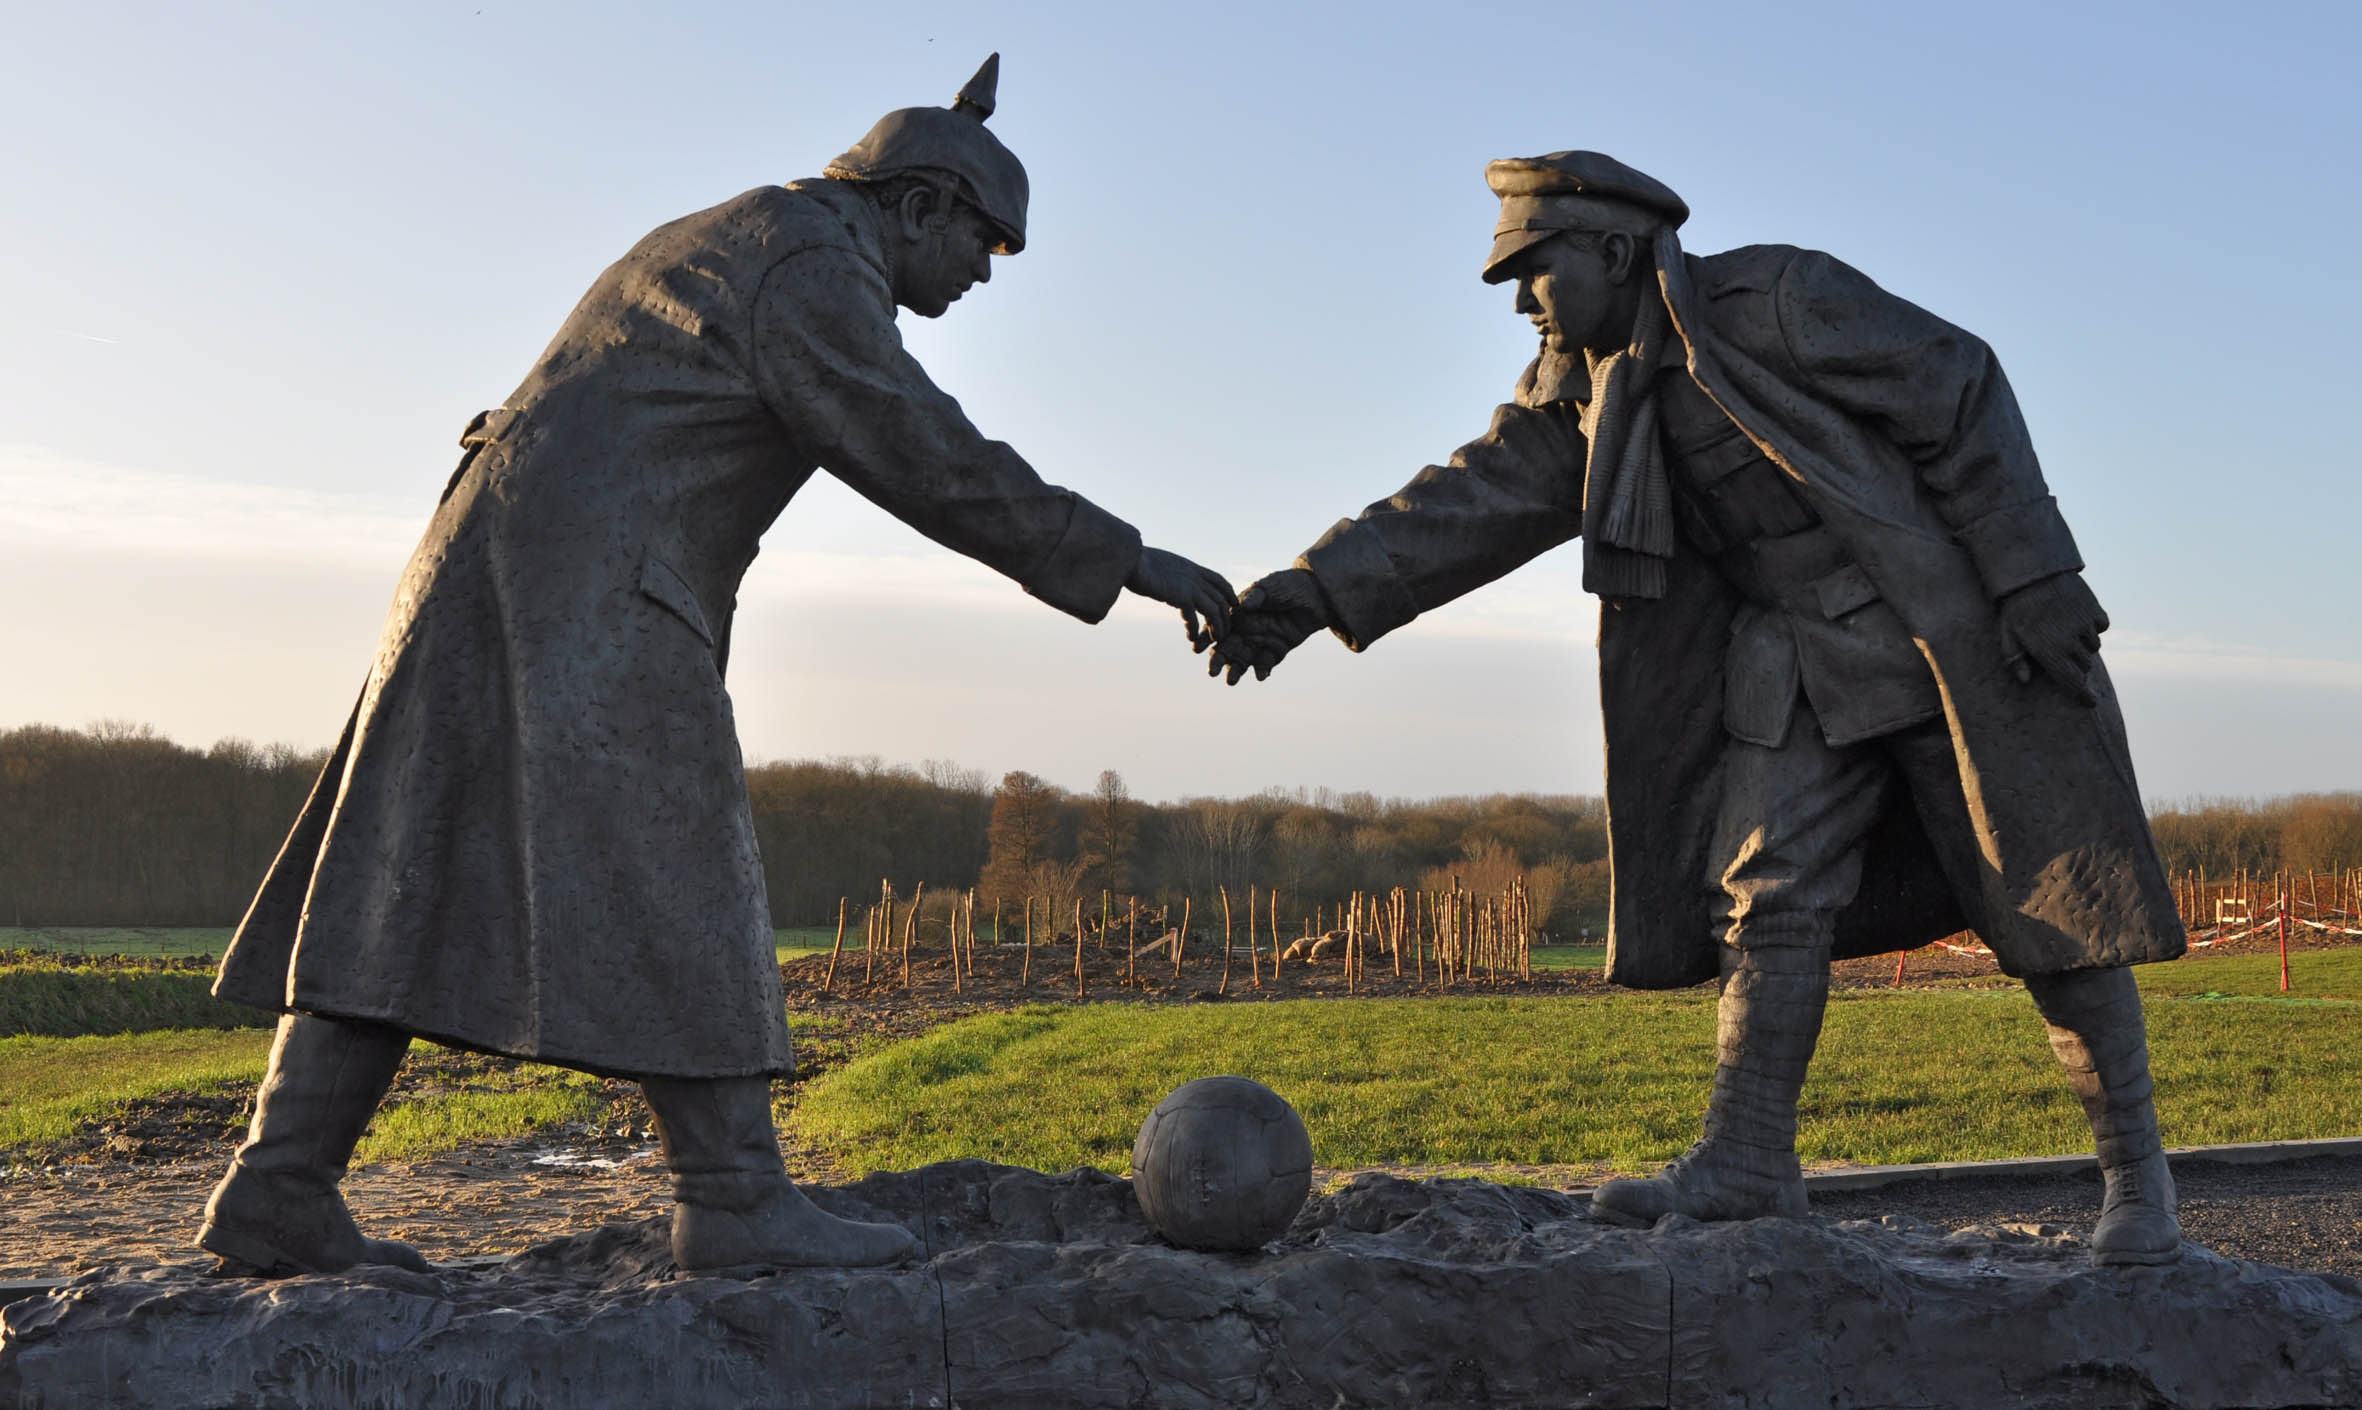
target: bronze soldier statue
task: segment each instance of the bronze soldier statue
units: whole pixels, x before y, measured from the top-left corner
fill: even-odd
[[[2149,831],[2098,638],[2107,626],[1996,357],[1980,339],[1886,292],[1830,255],[1777,245],[1692,257],[1675,237],[1688,208],[1667,186],[1605,155],[1574,150],[1487,166],[1502,211],[1483,278],[1511,282],[1543,345],[1485,435],[1325,535],[1293,566],[1249,588],[1212,669],[1261,675],[1324,626],[1354,650],[1568,539],[1583,538],[1585,587],[1602,598],[1599,639],[1613,881],[1608,977],[1649,989],[1721,979],[1718,1063],[1702,1139],[1658,1176],[1603,1184],[1594,1207],[1631,1220],[1801,1214],[1807,1205],[1794,1145],[1797,1100],[1822,1021],[1830,960],[1910,947],[1971,926],[2030,991],[2094,1131],[2106,1193],[2092,1248],[2100,1263],[2168,1262],[2180,1248],[2174,1190],[2155,1124],[2141,1003],[2127,965],[2178,956],[2187,941]]]
[[[210,1201],[198,1243],[242,1272],[334,1271],[362,1261],[424,1267],[414,1249],[360,1235],[336,1187],[412,1036],[641,1081],[675,1182],[674,1254],[693,1272],[898,1261],[916,1246],[901,1228],[830,1218],[786,1177],[770,1111],[770,1078],[793,1069],[773,937],[725,675],[736,589],[763,532],[819,467],[941,544],[991,565],[1055,608],[1096,623],[1125,588],[1182,608],[1200,644],[1224,623],[1233,595],[1218,574],[1142,543],[1136,530],[1073,492],[1045,483],[1009,445],[986,439],[900,345],[896,306],[934,318],[1024,243],[1028,185],[1023,166],[986,128],[998,82],[995,54],[950,107],[892,112],[819,178],[759,188],[656,229],[597,279],[514,395],[466,428],[464,457],[403,577],[357,709],[222,962],[216,994],[284,1013],[247,1139]]]

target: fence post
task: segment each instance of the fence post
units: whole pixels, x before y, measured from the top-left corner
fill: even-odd
[[[824,983],[824,992],[831,992],[833,988],[833,978],[841,951],[846,927],[848,898],[840,897],[840,906],[835,939]]]

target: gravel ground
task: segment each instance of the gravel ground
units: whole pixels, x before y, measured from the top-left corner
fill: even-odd
[[[2327,1156],[2272,1164],[2238,1165],[2209,1161],[2184,1161],[2175,1170],[2184,1236],[2228,1257],[2362,1279],[2362,1157]],[[2046,1177],[2012,1176],[1910,1181],[1864,1190],[1814,1193],[1814,1211],[1844,1220],[1904,1213],[1944,1227],[2009,1223],[2050,1224],[2087,1237],[2099,1209],[2101,1187],[2097,1171]]]

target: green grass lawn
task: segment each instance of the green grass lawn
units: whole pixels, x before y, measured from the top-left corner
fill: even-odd
[[[85,955],[116,954],[150,957],[220,956],[228,944],[234,928],[0,927],[0,950],[21,949]],[[775,930],[775,941],[781,963],[815,952],[826,953],[834,943],[834,925],[821,927],[788,927]],[[851,940],[857,948],[860,934],[856,929]]]
[[[260,1030],[173,1031],[106,1037],[0,1037],[0,1150],[30,1147],[33,1153],[67,1138],[79,1124],[118,1109],[129,1100],[171,1092],[212,1093],[237,1083],[258,1083],[266,1065],[272,1035]]]
[[[219,956],[226,948],[234,929],[226,928],[0,927],[0,950],[19,949],[88,955],[117,954],[151,957]]]
[[[508,1139],[599,1115],[606,1108],[600,1079],[576,1071],[533,1064],[519,1064],[488,1072],[470,1071],[462,1084],[432,1084],[431,1089],[392,1101],[376,1115],[355,1154],[361,1162],[424,1158],[473,1141]],[[422,1043],[413,1045],[411,1063],[433,1062],[442,1052]]]
[[[979,1016],[869,1057],[818,1080],[795,1110],[796,1136],[861,1171],[968,1155],[1056,1170],[1086,1163],[1123,1171],[1137,1123],[1165,1092],[1194,1076],[1234,1071],[1269,1083],[1298,1106],[1323,1165],[1543,1163],[1651,1168],[1695,1139],[1711,1073],[1714,1009],[1708,993],[1592,997],[1283,1003],[1191,1008],[1104,1005]],[[1858,991],[1836,995],[1802,1106],[1799,1151],[1806,1160],[1880,1164],[2086,1151],[2089,1136],[2022,990],[1948,992]],[[2166,1137],[2179,1145],[2362,1133],[2362,1053],[2352,1041],[2358,1015],[2339,1004],[2232,1003],[2159,997],[2149,1015]]]
[[[804,1087],[791,1117],[797,1138],[857,1169],[894,1168],[966,1154],[1055,1169],[1086,1163],[1122,1170],[1136,1123],[1163,1093],[1193,1076],[1230,1070],[1269,1081],[1304,1112],[1325,1165],[1588,1164],[1647,1169],[1694,1139],[1711,1071],[1714,1012],[1708,991],[1545,998],[1472,998],[1155,1007],[1111,1004],[984,1015],[862,1057]],[[2088,1139],[2021,988],[1851,990],[1837,995],[1804,1101],[1800,1151],[1809,1160],[1887,1163],[2081,1151]],[[2290,963],[2298,992],[2279,995],[2277,955],[2208,956],[2141,968],[2167,1138],[2174,1145],[2362,1134],[2362,949],[2299,952]],[[100,1037],[0,1036],[0,1149],[36,1156],[86,1122],[138,1097],[256,1082],[268,1052],[267,1030],[173,1030]],[[418,1044],[410,1071],[450,1066],[386,1108],[361,1151],[364,1160],[426,1155],[472,1139],[503,1139],[598,1113],[598,1081],[554,1068],[486,1066]],[[0,965],[0,1026],[97,1022],[117,1008],[138,1026],[168,1019],[178,1004],[211,1005],[200,971]],[[808,1055],[857,1052],[843,1018],[802,1017],[796,1035]]]
[[[270,1027],[275,1016],[211,997],[212,970],[148,956],[93,965],[80,956],[55,956],[52,952],[0,951],[0,1038],[27,1035],[69,1037],[181,1029],[226,1029]]]
[[[173,1092],[208,1094],[259,1083],[268,1061],[270,1032],[167,1031],[103,1037],[0,1037],[0,1153],[42,1159],[84,1124],[105,1117],[135,1100]],[[599,1079],[563,1069],[527,1064],[487,1071],[485,1064],[418,1042],[409,1057],[413,1067],[453,1061],[470,1069],[459,1082],[429,1080],[422,1089],[396,1098],[380,1111],[356,1153],[360,1161],[415,1158],[449,1150],[467,1141],[510,1138],[598,1114],[604,1105]]]
[[[2362,1000],[2362,946],[2298,951],[2289,956],[2291,990],[2284,996],[2279,987],[2280,959],[2277,953],[2215,956],[2197,950],[2177,961],[2135,967],[2133,971],[2145,995],[2153,997],[2180,996],[2262,997],[2277,1000],[2339,999]],[[2354,1019],[2362,1025],[2362,1013]]]
[[[1592,945],[1565,945],[1537,946],[1532,951],[1532,967],[1536,970],[1560,971],[1586,969],[1596,970],[1604,967],[1606,952],[1605,944]]]

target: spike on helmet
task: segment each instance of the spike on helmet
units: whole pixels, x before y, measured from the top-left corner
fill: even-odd
[[[995,253],[1014,254],[1024,247],[1029,184],[1022,164],[983,124],[995,112],[999,56],[992,53],[947,108],[908,108],[888,113],[859,142],[824,168],[824,176],[847,181],[873,181],[908,172],[946,173],[958,182],[962,195],[985,215],[1001,237]]]

